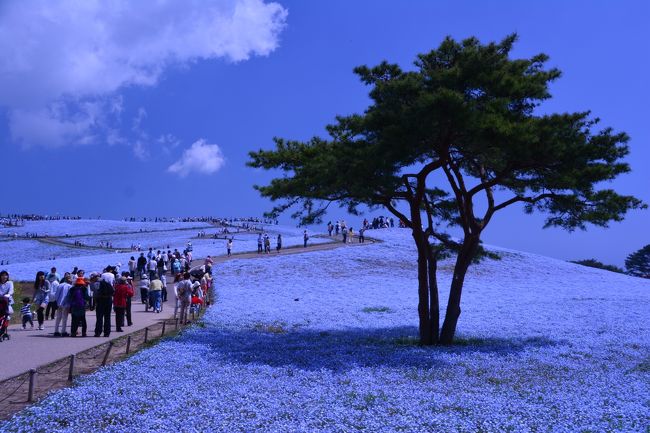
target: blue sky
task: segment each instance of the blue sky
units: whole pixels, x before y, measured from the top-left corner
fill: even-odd
[[[650,202],[650,173],[645,166],[650,159],[648,60],[650,4],[643,1],[391,1],[284,1],[234,0],[230,1],[144,2],[4,2],[0,4],[0,148],[3,156],[2,211],[112,217],[166,215],[260,215],[271,206],[252,189],[252,184],[268,182],[271,175],[245,167],[248,151],[271,146],[273,136],[300,139],[322,134],[335,115],[362,111],[368,103],[367,90],[352,72],[354,66],[387,60],[409,67],[416,55],[436,47],[447,34],[459,39],[475,35],[486,43],[516,31],[520,37],[513,56],[529,56],[542,51],[550,55],[549,65],[562,69],[563,77],[551,87],[554,97],[543,108],[549,111],[577,111],[589,109],[606,124],[631,135],[631,173],[614,182],[615,189]],[[594,258],[621,265],[626,255],[648,243],[647,211],[631,212],[623,223],[614,224],[607,230],[594,228],[571,234],[555,229],[542,230],[542,216],[525,216],[518,207],[499,214],[485,233],[484,242],[569,259]],[[330,219],[344,217],[335,210]]]

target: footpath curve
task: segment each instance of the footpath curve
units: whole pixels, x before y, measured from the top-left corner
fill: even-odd
[[[9,330],[12,339],[0,343],[4,360],[0,364],[0,382],[25,373],[32,369],[42,368],[69,356],[104,344],[108,341],[122,337],[156,324],[165,319],[173,318],[175,301],[173,287],[173,278],[168,278],[168,302],[164,303],[162,313],[145,312],[138,293],[134,295],[132,307],[133,327],[125,326],[122,333],[114,332],[114,313],[111,317],[112,330],[109,337],[92,337],[97,317],[94,312],[87,311],[86,316],[89,336],[84,338],[54,337],[54,320],[45,320],[43,331],[36,330],[37,324],[34,316],[35,330],[22,330],[21,325],[10,325]],[[344,247],[354,247],[381,242],[376,239],[366,237],[366,243],[359,243],[355,236],[352,243],[344,244],[332,236],[333,242],[295,246],[284,248],[278,254],[275,250],[269,254],[260,254],[256,252],[244,252],[234,253],[229,257],[225,255],[212,255],[215,265],[229,260],[244,259],[268,260],[275,257],[334,249]],[[192,260],[192,267],[203,266],[204,258]],[[330,238],[325,235],[316,235],[322,238]],[[216,265],[213,270],[218,274]],[[71,321],[69,316],[68,327]]]

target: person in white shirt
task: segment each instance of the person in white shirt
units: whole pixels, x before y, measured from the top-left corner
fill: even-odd
[[[69,290],[72,286],[71,281],[71,273],[65,273],[62,281],[58,286],[56,292],[56,297],[57,307],[55,321],[55,329],[54,336],[66,336],[70,335],[66,331],[67,325],[67,321],[70,308],[69,304],[69,300],[67,296]]]
[[[7,271],[3,270],[4,271],[0,271],[0,296],[4,297],[8,300],[9,306],[8,317],[11,321],[11,314],[13,314],[13,308],[12,306],[14,303],[13,297],[14,293],[14,287],[13,282],[9,280],[9,275]]]

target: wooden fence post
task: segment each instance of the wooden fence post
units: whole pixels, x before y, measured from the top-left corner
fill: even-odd
[[[71,354],[73,355],[70,355],[70,363],[68,375],[68,381],[72,383],[73,377],[74,366],[75,360],[75,354]]]
[[[32,401],[33,403],[33,395],[35,384],[35,380],[36,370],[34,369],[30,369],[29,372],[29,382],[28,397],[27,401],[31,403]]]
[[[102,362],[102,366],[105,366],[106,364],[112,348],[113,346],[113,341],[109,341],[109,344],[103,360]]]

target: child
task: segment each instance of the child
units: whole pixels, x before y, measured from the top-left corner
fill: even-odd
[[[29,297],[22,298],[23,306],[21,307],[22,327],[24,331],[28,322],[30,323],[32,330],[34,327],[33,320],[33,316],[31,310],[31,303]]]

